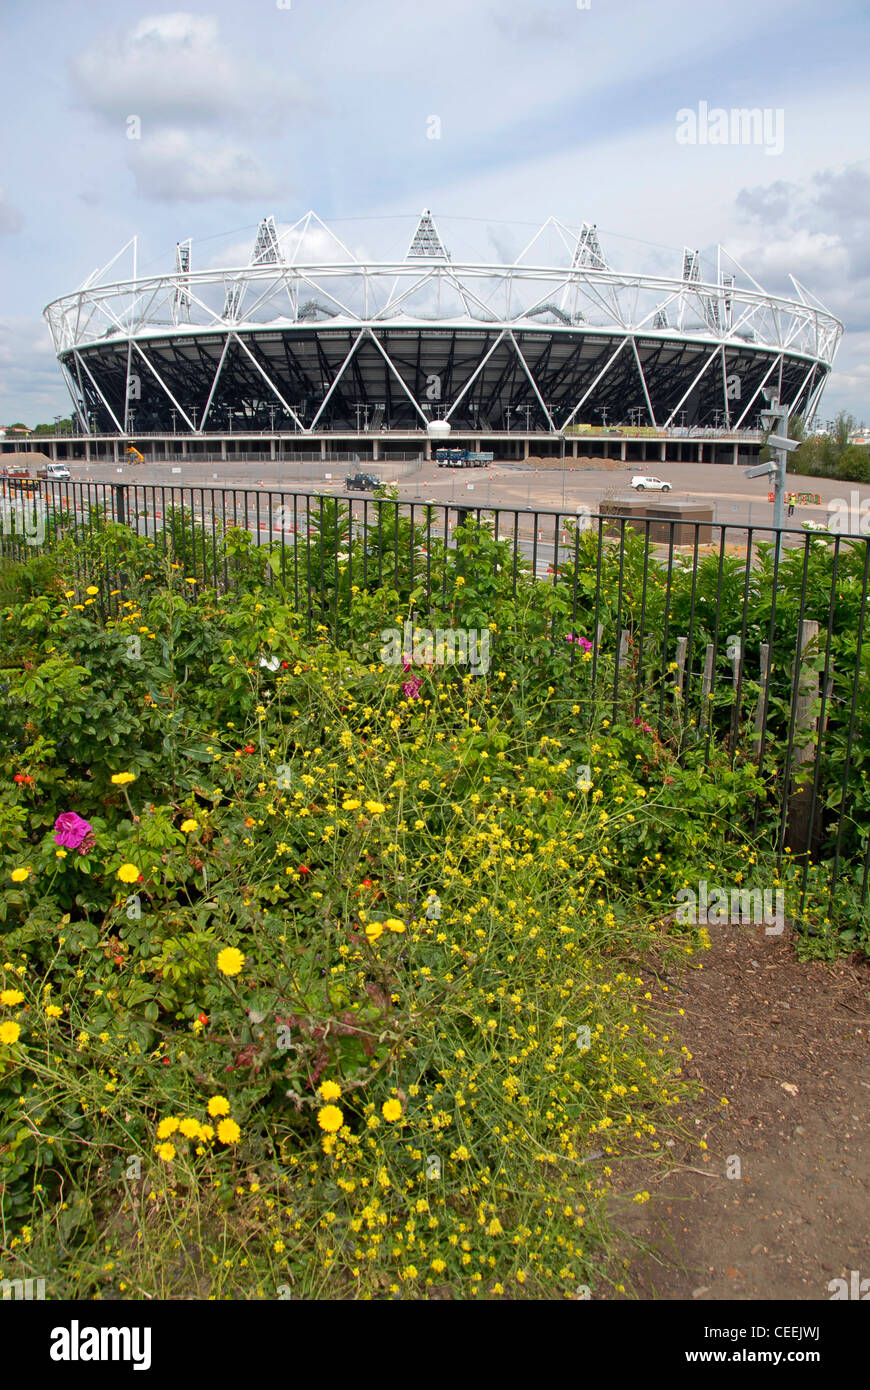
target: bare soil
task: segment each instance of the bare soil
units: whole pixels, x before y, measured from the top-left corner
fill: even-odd
[[[766,937],[761,927],[710,926],[712,949],[704,954],[702,969],[687,968],[671,978],[659,1022],[693,1055],[683,1072],[701,1084],[702,1096],[682,1111],[684,1136],[670,1139],[665,1164],[631,1160],[621,1166],[612,1215],[624,1233],[619,1256],[628,1260],[625,1297],[661,1300],[830,1300],[833,1279],[870,1278],[870,1064],[870,964],[864,957],[827,963],[798,961],[788,935]],[[634,1204],[632,1194],[646,1189],[652,1197],[645,1205]]]

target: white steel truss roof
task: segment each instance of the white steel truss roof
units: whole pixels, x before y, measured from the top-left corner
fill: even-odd
[[[756,350],[806,360],[812,395],[817,398],[845,331],[841,322],[792,276],[793,298],[769,294],[722,247],[717,249],[716,279],[703,280],[700,253],[685,249],[678,277],[616,271],[606,262],[596,227],[585,222],[577,233],[552,217],[543,224],[511,264],[452,260],[428,209],[420,218],[403,261],[361,260],[311,211],[280,235],[272,216],[261,221],[247,265],[197,270],[191,241],[178,244],[174,270],[147,276],[136,275],[136,239],[76,291],[49,303],[44,312],[69,385],[88,379],[109,409],[87,362],[87,349],[114,341],[126,346],[129,372],[135,354],[192,428],[203,428],[212,397],[199,424],[190,421],[148,357],[148,342],[214,333],[224,342],[212,394],[231,340],[244,350],[278,402],[295,418],[292,407],[245,346],[245,334],[272,329],[285,334],[322,325],[352,330],[354,341],[347,362],[361,341],[372,342],[393,367],[377,336],[380,329],[492,330],[511,343],[549,420],[545,405],[515,332],[619,338],[605,372],[626,348],[636,361],[652,419],[654,415],[637,344],[692,342],[710,348],[699,376],[718,360],[724,375],[727,350]],[[127,279],[109,278],[123,253],[132,252],[133,274]]]

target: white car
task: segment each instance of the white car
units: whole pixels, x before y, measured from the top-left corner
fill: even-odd
[[[638,491],[648,490],[666,492],[671,490],[671,484],[654,476],[642,475],[635,475],[631,480],[631,487]]]

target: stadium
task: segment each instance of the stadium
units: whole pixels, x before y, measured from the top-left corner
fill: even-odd
[[[500,441],[526,437],[543,454],[616,427],[661,437],[696,431],[727,439],[758,430],[766,392],[775,392],[791,412],[813,417],[842,338],[843,324],[792,276],[793,297],[770,295],[720,247],[711,262],[686,248],[672,276],[616,270],[609,262],[595,226],[568,227],[551,217],[510,262],[457,257],[428,210],[407,228],[407,250],[400,259],[374,260],[354,252],[312,212],[282,232],[270,216],[261,221],[246,264],[197,269],[192,241],[177,244],[174,265],[148,276],[136,272],[134,242],[72,294],[55,299],[44,311],[81,434],[94,437],[294,435],[298,442],[380,437],[387,455],[391,440],[428,447],[439,438],[500,450]],[[132,245],[133,273],[117,279],[117,264]]]

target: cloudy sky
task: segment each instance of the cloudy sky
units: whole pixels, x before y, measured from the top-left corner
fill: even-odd
[[[0,0],[4,119],[0,131],[0,423],[43,421],[70,408],[41,312],[48,300],[74,289],[136,234],[140,270],[171,269],[176,242],[192,236],[194,266],[216,265],[249,247],[264,214],[286,226],[312,207],[356,250],[386,258],[404,253],[418,213],[429,206],[455,259],[513,253],[551,213],[571,227],[596,222],[609,262],[619,269],[654,268],[679,274],[682,246],[701,247],[709,259],[722,242],[768,290],[789,292],[789,271],[846,323],[847,334],[820,412],[826,417],[845,407],[870,424],[870,9],[864,0],[707,0],[363,0],[223,0],[176,9],[120,0]],[[769,138],[756,144],[682,143],[676,135],[702,103],[711,108],[767,108]]]

